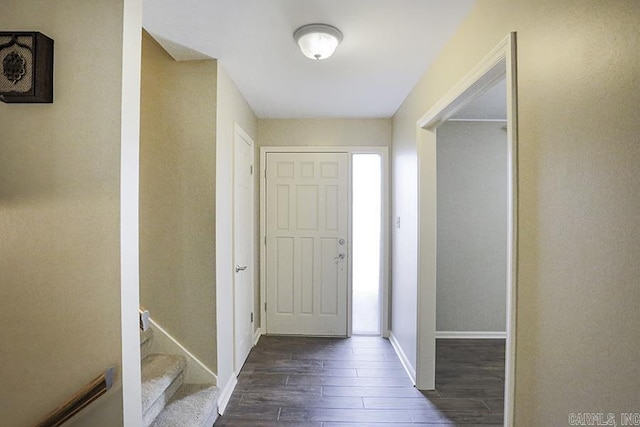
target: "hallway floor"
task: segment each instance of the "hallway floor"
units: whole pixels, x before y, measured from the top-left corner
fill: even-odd
[[[503,425],[504,340],[437,340],[436,391],[421,392],[414,388],[388,340],[375,337],[354,337],[346,339],[263,336],[251,353],[238,379],[238,383],[224,415],[218,419],[214,426],[236,426],[269,427],[273,426],[326,427],[437,425],[455,425],[476,426]]]

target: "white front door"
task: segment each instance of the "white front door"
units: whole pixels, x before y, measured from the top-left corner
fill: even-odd
[[[347,336],[348,245],[348,153],[268,153],[266,164],[266,247],[267,333],[337,336]]]
[[[251,138],[243,132],[240,128],[236,127],[234,142],[234,249],[234,314],[235,372],[239,373],[253,345],[254,265],[254,212],[253,157],[254,150]]]

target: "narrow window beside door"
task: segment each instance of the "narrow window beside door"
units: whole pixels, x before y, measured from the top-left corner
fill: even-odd
[[[381,193],[382,189],[381,174],[381,156],[377,154],[354,154],[352,175],[353,191],[353,300],[352,321],[352,334],[369,335],[379,335],[381,328],[380,322],[381,306],[380,302],[381,272]]]

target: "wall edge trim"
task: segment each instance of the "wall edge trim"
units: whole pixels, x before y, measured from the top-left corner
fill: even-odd
[[[235,373],[232,373],[231,377],[226,381],[225,387],[221,390],[219,399],[218,400],[218,414],[223,415],[226,408],[229,402],[233,392],[238,382],[237,378]]]
[[[255,331],[253,337],[253,346],[255,346],[257,345],[259,340],[262,335],[261,329],[259,326]]]
[[[411,365],[409,361],[400,344],[395,336],[392,331],[389,334],[389,340],[396,353],[400,360],[400,361],[408,375],[414,386],[416,385],[416,371]]]
[[[171,344],[175,346],[180,353],[187,358],[187,370],[190,365],[197,365],[197,369],[201,369],[207,373],[217,385],[217,375],[212,371],[201,361],[187,349],[181,344],[170,334],[156,322],[153,318],[149,318],[151,325],[154,330],[154,333],[158,333],[163,335]]]
[[[506,339],[506,331],[436,331],[436,339]]]

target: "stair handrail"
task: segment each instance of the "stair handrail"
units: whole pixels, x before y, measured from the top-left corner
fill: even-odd
[[[113,383],[114,367],[109,367],[104,373],[97,377],[71,397],[70,399],[47,415],[34,426],[36,427],[57,427],[63,424],[108,391],[112,387]]]

